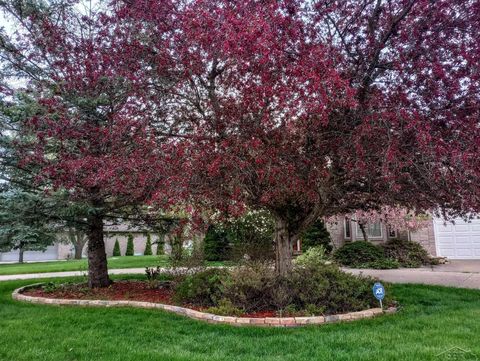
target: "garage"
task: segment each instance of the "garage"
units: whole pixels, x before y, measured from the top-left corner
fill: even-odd
[[[455,220],[455,223],[447,222],[445,225],[443,219],[434,219],[434,229],[437,255],[450,258],[451,259],[480,259],[480,219],[474,219],[469,222],[466,222],[460,218]]]
[[[58,245],[53,245],[48,247],[44,252],[40,251],[28,251],[24,252],[24,261],[39,261],[58,260]],[[18,250],[15,251],[0,253],[0,262],[18,262],[19,254]]]

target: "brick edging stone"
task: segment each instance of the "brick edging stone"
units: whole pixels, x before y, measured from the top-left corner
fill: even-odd
[[[371,318],[381,314],[390,313],[394,313],[397,309],[393,307],[383,310],[380,308],[374,308],[356,312],[324,316],[298,317],[273,317],[257,318],[239,317],[221,316],[172,305],[158,303],[135,301],[84,300],[68,299],[52,299],[50,298],[29,296],[22,293],[26,290],[40,286],[43,283],[37,283],[19,288],[13,291],[12,296],[13,300],[28,302],[37,304],[58,305],[83,306],[106,307],[133,307],[149,309],[159,309],[188,317],[194,319],[216,324],[226,324],[236,326],[242,326],[246,325],[253,326],[288,327],[293,327],[316,324],[322,324]]]

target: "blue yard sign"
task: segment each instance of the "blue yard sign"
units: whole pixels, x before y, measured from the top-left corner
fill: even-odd
[[[385,289],[383,285],[381,283],[377,282],[373,285],[373,289],[372,287],[374,297],[379,300],[380,304],[380,307],[383,308],[382,301],[384,299],[385,295]]]

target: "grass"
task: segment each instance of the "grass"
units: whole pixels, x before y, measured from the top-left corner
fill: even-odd
[[[456,346],[480,356],[480,291],[416,285],[392,285],[392,292],[404,307],[399,313],[374,319],[334,325],[312,326],[294,329],[254,328],[239,328],[231,326],[207,324],[157,310],[148,310],[128,308],[86,308],[37,305],[22,303],[11,300],[11,293],[14,289],[33,281],[9,281],[0,283],[0,360],[25,361],[35,360],[50,361],[118,360],[129,361],[170,360],[174,361],[223,360],[288,361],[325,360],[365,360],[412,361],[427,360],[438,361],[449,357],[436,357],[440,353]],[[471,361],[475,358],[460,358]]]
[[[39,262],[19,264],[0,264],[0,275],[55,272],[74,271],[86,271],[88,268],[86,259],[80,260],[57,261],[45,262]],[[149,266],[168,266],[168,259],[166,255],[158,256],[153,255],[151,256],[130,256],[114,257],[108,258],[108,269],[131,268],[141,268]]]

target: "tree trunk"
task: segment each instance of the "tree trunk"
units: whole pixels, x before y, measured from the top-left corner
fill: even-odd
[[[277,274],[284,276],[288,274],[292,268],[292,236],[290,233],[287,222],[280,218],[276,218],[275,237],[275,250],[276,260],[275,267]]]
[[[368,236],[365,228],[365,224],[359,222],[358,224],[361,230],[364,240],[364,241],[368,242]]]
[[[87,248],[88,252],[88,284],[90,288],[106,287],[111,284],[108,274],[107,261],[104,241],[103,236],[103,217],[98,214],[92,214],[88,220],[88,229],[87,233],[88,239],[88,244]]]
[[[84,243],[78,244],[80,243],[75,243],[74,246],[75,251],[74,252],[74,259],[82,259],[82,253],[84,245]]]
[[[20,247],[19,250],[19,258],[18,262],[20,263],[24,263],[24,251],[23,247]]]

